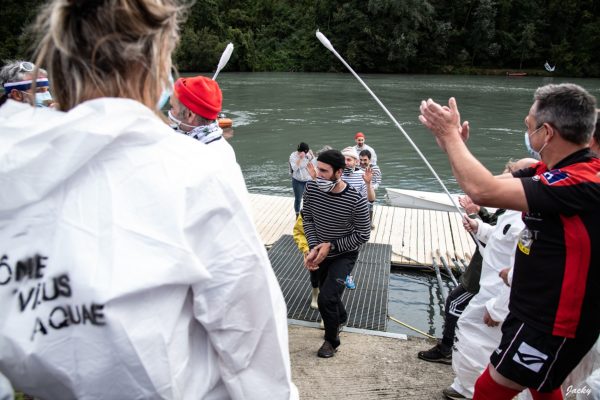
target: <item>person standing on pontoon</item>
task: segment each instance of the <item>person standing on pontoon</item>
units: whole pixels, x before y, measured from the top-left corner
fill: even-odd
[[[332,357],[340,344],[339,331],[347,321],[348,316],[341,298],[345,287],[344,278],[351,273],[356,262],[360,246],[368,241],[370,236],[370,224],[367,200],[351,186],[341,179],[346,160],[339,150],[328,150],[319,155],[317,161],[317,180],[308,182],[304,196],[302,214],[304,231],[308,242],[310,251],[305,260],[305,267],[311,271],[318,270],[320,290],[318,297],[318,306],[325,328],[325,341],[317,353],[318,357],[327,358]]]
[[[314,156],[307,143],[300,142],[297,148],[297,150],[291,153],[288,162],[292,180],[292,187],[294,195],[294,210],[297,218],[300,212],[302,198],[305,188],[307,182],[312,179],[309,168],[313,161]]]
[[[371,164],[371,158],[372,156],[370,150],[362,150],[359,154],[359,163],[360,167],[365,173],[369,170],[371,170],[372,174],[371,189],[372,187],[374,195],[382,181],[382,174],[379,166]],[[369,204],[371,223],[371,228],[374,229],[375,227],[373,221],[373,207],[375,199],[373,195],[373,200],[369,199]]]
[[[371,154],[371,164],[373,165],[377,165],[377,156],[374,149],[370,146],[365,143],[365,137],[364,133],[360,132],[357,132],[354,137],[356,145],[354,147],[358,155],[362,150],[369,150]]]

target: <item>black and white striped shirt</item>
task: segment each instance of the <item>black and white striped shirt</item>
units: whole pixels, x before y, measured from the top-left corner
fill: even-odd
[[[304,192],[302,215],[305,234],[311,249],[321,243],[332,242],[336,250],[329,252],[329,257],[352,251],[357,251],[361,245],[370,239],[370,220],[367,199],[356,191],[353,187],[347,184],[345,189],[339,193],[327,193],[320,190],[314,181],[309,181]]]
[[[357,167],[350,172],[345,168],[341,178],[345,182],[356,189],[360,194],[367,198],[367,188],[366,184],[364,180],[364,172],[361,168]]]

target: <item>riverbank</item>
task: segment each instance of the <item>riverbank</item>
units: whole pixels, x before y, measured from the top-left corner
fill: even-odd
[[[412,337],[407,340],[345,332],[340,333],[342,344],[334,357],[330,359],[317,358],[316,353],[323,340],[323,331],[319,329],[293,325],[288,325],[289,341],[292,370],[292,378],[299,390],[301,399],[379,399],[383,398],[404,399],[444,399],[441,391],[450,385],[453,379],[452,366],[425,362],[417,358],[417,352],[431,347],[435,343],[430,340]]]

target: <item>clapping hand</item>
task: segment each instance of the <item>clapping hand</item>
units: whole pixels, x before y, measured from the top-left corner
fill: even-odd
[[[479,213],[480,209],[479,205],[475,204],[469,196],[465,195],[466,196],[460,196],[459,199],[459,203],[465,210],[468,215],[475,214]]]

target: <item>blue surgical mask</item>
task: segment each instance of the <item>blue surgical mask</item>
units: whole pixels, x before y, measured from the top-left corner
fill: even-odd
[[[541,160],[541,151],[545,148],[546,144],[543,145],[541,149],[537,151],[532,148],[530,140],[530,136],[531,136],[538,132],[543,126],[544,125],[542,125],[533,132],[530,135],[526,129],[524,137],[526,147],[529,154],[534,158],[538,160]]]
[[[163,89],[160,98],[157,103],[156,106],[157,109],[160,110],[166,105],[169,100],[169,99],[173,92],[173,84],[174,80],[172,74],[170,74],[169,79],[169,85]]]
[[[338,180],[334,180],[334,181],[319,177],[317,177],[316,182],[317,185],[320,190],[327,193],[332,191],[335,186],[338,182]]]
[[[39,92],[35,94],[35,103],[36,107],[49,107],[47,106],[51,103],[53,99],[50,92],[48,91],[44,91],[46,92]]]

